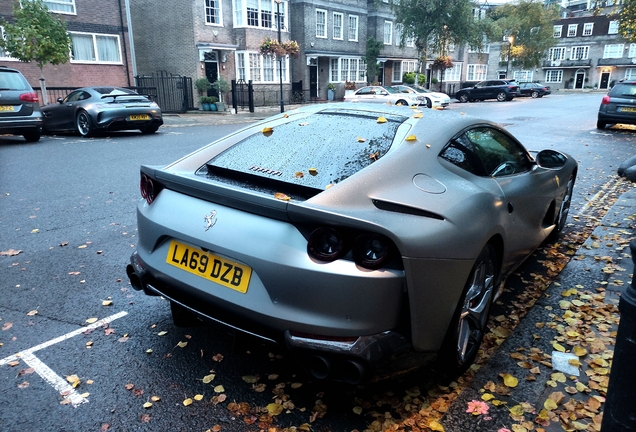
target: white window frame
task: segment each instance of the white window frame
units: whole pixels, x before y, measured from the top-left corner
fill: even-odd
[[[330,59],[330,68],[329,72],[330,82],[334,83],[339,82],[353,81],[354,82],[366,82],[366,64],[361,57],[339,57]]]
[[[234,19],[233,28],[252,28],[269,29],[273,31],[277,31],[277,23],[278,17],[276,13],[276,2],[273,0],[255,0],[258,2],[257,25],[252,25],[248,24],[247,15],[247,0],[232,0],[232,7]],[[288,0],[282,0],[279,6],[280,13],[282,17],[282,26],[281,31],[288,32],[289,26],[288,18],[289,14]],[[263,27],[262,15],[263,11],[270,13],[271,17],[271,27]],[[268,10],[267,6],[263,10],[263,5],[267,5],[270,7]],[[223,0],[218,0],[221,5]]]
[[[327,11],[323,9],[316,9],[316,38],[320,38],[327,39],[327,27],[328,23],[327,16]]]
[[[572,46],[570,52],[570,59],[573,60],[587,60],[589,57],[589,46]],[[583,54],[578,59],[576,55],[579,51]]]
[[[548,59],[551,61],[558,61],[563,60],[567,57],[565,57],[566,51],[566,47],[554,47],[549,49],[548,54]]]
[[[548,83],[561,83],[563,79],[563,70],[561,69],[550,69],[552,70],[547,70],[545,76],[545,82]]]
[[[456,81],[461,81],[462,63],[458,62],[454,62],[453,68],[444,70],[444,76],[443,81],[446,83]],[[436,76],[438,80],[442,80],[442,70],[438,68]],[[432,62],[429,63],[432,64]]]
[[[608,34],[618,34],[619,26],[619,21],[617,20],[609,21]]]
[[[513,78],[518,82],[532,82],[533,78],[533,71],[531,70],[515,70],[513,74]]]
[[[48,7],[49,11],[54,13],[70,15],[77,15],[77,11],[76,7],[75,0],[43,0],[44,5]],[[71,7],[73,11],[68,11],[57,9],[60,7]]]
[[[333,19],[333,39],[338,40],[343,40],[343,33],[344,15],[343,13],[335,12],[333,12],[332,21]],[[338,23],[338,18],[339,20],[339,26],[337,25]]]
[[[205,25],[218,26],[222,26],[223,19],[222,18],[222,0],[204,0],[204,7]],[[216,17],[216,21],[214,22],[210,19],[214,16],[209,12],[213,10],[217,11]]]
[[[584,23],[583,29],[582,36],[592,36],[593,33],[594,23]]]
[[[567,37],[576,37],[577,35],[578,28],[578,24],[569,24],[568,27]]]
[[[636,68],[627,68],[625,72],[625,77],[623,77],[627,80],[635,80],[636,78]]]
[[[392,45],[393,35],[393,22],[391,21],[385,20],[384,23],[384,35],[383,39],[384,45]]]
[[[393,66],[392,64],[393,69],[392,74],[392,81],[393,83],[402,82],[402,62],[400,61],[393,61]]]
[[[359,17],[356,15],[348,15],[348,41],[357,42],[358,40],[358,29]],[[353,22],[356,25],[352,26]]]
[[[93,54],[95,55],[95,59],[87,60],[84,59],[78,60],[72,57],[70,61],[72,63],[97,64],[116,64],[120,65],[123,64],[122,57],[122,52],[120,39],[119,35],[115,34],[87,33],[88,32],[68,32],[72,40],[73,35],[90,36],[92,37],[93,45]],[[119,61],[103,61],[99,60],[99,51],[97,41],[97,37],[103,37],[116,39],[116,43],[118,51]]]
[[[556,38],[560,38],[562,35],[562,30],[563,26],[561,25],[554,25],[553,28],[553,37]]]
[[[4,60],[17,61],[17,59],[10,57],[5,51],[0,49],[0,60]],[[4,38],[4,29],[1,25],[0,28],[0,38]]]
[[[255,84],[270,84],[279,83],[279,61],[274,56],[264,56],[257,52],[253,51],[235,51],[236,77],[247,81],[251,80]],[[283,83],[289,83],[289,56],[283,57]],[[265,80],[266,66],[271,72],[272,80]],[[269,59],[264,58],[269,57]]]
[[[631,43],[629,46],[628,57],[631,58],[635,58],[636,56],[636,43]]]
[[[467,64],[467,76],[466,81],[482,81],[487,79],[488,64]]]
[[[603,57],[604,59],[609,58],[622,58],[623,56],[624,44],[607,44],[604,48],[604,52]]]
[[[402,36],[402,25],[398,23],[399,24],[395,24],[394,29],[394,33],[395,45],[398,46],[400,45],[400,41]]]
[[[417,61],[415,60],[406,60],[402,61],[402,74],[406,73],[415,72],[417,68]]]

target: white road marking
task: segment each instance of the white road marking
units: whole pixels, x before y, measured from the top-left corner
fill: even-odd
[[[31,353],[23,353],[20,358],[57,391],[66,398],[69,399],[71,404],[75,407],[84,403],[88,403],[88,400],[80,395],[67,381],[58,375],[38,358]]]
[[[87,331],[97,328],[127,315],[126,311],[121,312],[97,321],[85,327],[81,327],[76,330],[59,337],[53,339],[0,360],[0,366],[16,361],[22,360],[28,365],[57,391],[62,395],[70,400],[71,404],[75,407],[81,404],[89,402],[88,400],[80,395],[67,381],[58,375],[51,369],[33,354],[35,352],[71,338]]]
[[[595,195],[591,197],[578,213],[577,216],[587,216],[586,213],[588,213],[595,205],[602,204],[607,196],[617,191],[620,185],[619,179],[612,179],[601,186],[601,190],[598,191]]]

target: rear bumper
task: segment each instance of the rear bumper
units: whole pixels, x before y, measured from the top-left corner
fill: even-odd
[[[598,120],[606,123],[619,124],[629,124],[633,125],[636,124],[636,114],[634,113],[627,114],[623,114],[616,112],[609,113],[602,111],[598,111]]]
[[[0,117],[0,134],[20,134],[30,132],[41,131],[43,125],[43,121],[41,115],[36,116],[22,117]]]

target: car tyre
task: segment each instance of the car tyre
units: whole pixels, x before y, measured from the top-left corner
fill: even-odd
[[[496,99],[500,102],[506,101],[508,98],[505,92],[501,91],[502,92],[497,93]]]
[[[144,134],[152,134],[156,132],[160,128],[157,126],[151,126],[149,127],[145,127],[140,129],[141,133]]]
[[[465,289],[461,296],[438,356],[438,369],[449,379],[453,379],[465,372],[475,360],[486,330],[489,313],[493,298],[495,294],[497,281],[497,265],[495,249],[488,243],[482,250],[477,258],[466,283]]]
[[[400,105],[405,106],[409,106],[409,104],[404,100],[398,100],[395,105],[398,106]]]
[[[537,91],[533,91],[531,94],[532,99],[533,98],[537,98],[540,97],[539,93]]]
[[[596,125],[597,129],[605,129],[607,123],[600,120],[598,120]]]
[[[41,132],[42,131],[38,130],[36,131],[30,132],[23,134],[24,139],[28,142],[36,142],[40,140],[41,136]]]
[[[426,107],[430,109],[431,109],[433,105],[431,100],[428,98],[426,98]]]
[[[201,326],[203,323],[195,314],[177,303],[172,302],[170,303],[172,319],[175,326],[180,327],[194,327]]]
[[[460,103],[464,103],[468,102],[468,98],[467,94],[461,94],[458,98],[458,99]]]
[[[76,123],[77,129],[80,135],[84,137],[91,137],[94,133],[90,117],[86,111],[80,111],[77,115],[76,119]]]
[[[575,175],[572,175],[568,181],[564,195],[562,199],[561,203],[555,222],[555,227],[550,236],[551,239],[556,239],[562,231],[565,226],[569,212],[570,206],[572,200],[574,183],[575,183]]]

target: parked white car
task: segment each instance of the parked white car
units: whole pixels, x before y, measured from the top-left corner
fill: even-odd
[[[394,105],[399,105],[418,106],[423,104],[423,100],[418,98],[418,95],[413,93],[405,93],[391,87],[377,86],[367,86],[359,89],[351,95],[347,95],[343,98],[345,102],[383,103],[390,103]]]
[[[448,107],[450,104],[450,97],[444,93],[431,91],[420,86],[410,85],[397,85],[392,87],[401,92],[406,93],[415,94],[419,97],[424,98],[424,103],[421,105],[425,105],[429,108],[434,108],[438,109]]]

